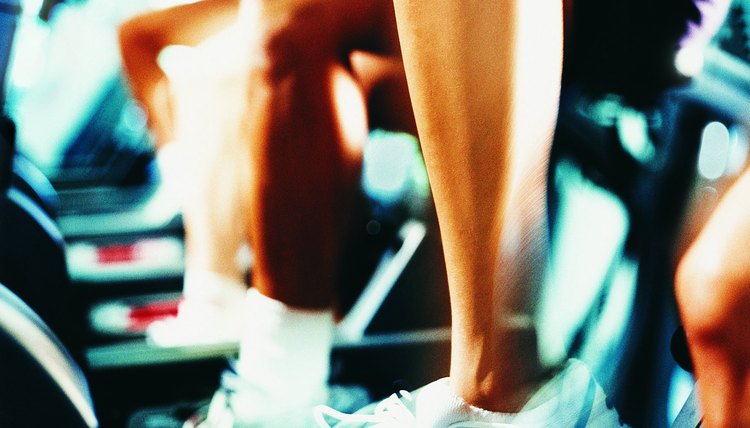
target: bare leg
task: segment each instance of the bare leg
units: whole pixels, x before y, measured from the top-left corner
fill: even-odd
[[[236,262],[238,249],[246,242],[247,231],[244,220],[250,215],[246,207],[246,194],[253,167],[251,158],[239,124],[244,116],[245,100],[241,93],[245,82],[246,67],[244,63],[230,64],[219,64],[219,60],[234,42],[236,31],[230,27],[197,47],[181,76],[173,76],[176,143],[184,162],[181,179],[184,192],[182,204],[186,230],[186,266],[190,269],[213,272],[241,283],[245,272]]]
[[[250,181],[249,198],[251,216],[248,223],[252,246],[257,255],[252,284],[263,294],[292,306],[315,308],[331,307],[332,301],[332,287],[339,257],[342,226],[348,212],[361,162],[361,147],[367,131],[363,99],[352,78],[341,65],[330,39],[300,37],[314,32],[315,19],[297,20],[297,24],[287,25],[288,20],[294,20],[294,10],[269,10],[258,1],[260,25],[267,25],[262,43],[268,61],[253,72],[249,89],[250,107],[247,139],[255,167]],[[347,130],[343,127],[341,116],[344,111],[340,102],[348,103],[346,113],[353,116]]]
[[[244,82],[243,64],[239,61],[230,62],[221,56],[234,42],[230,29],[236,18],[239,1],[235,0],[206,0],[146,13],[126,21],[119,29],[124,69],[134,96],[148,113],[149,123],[156,142],[166,190],[178,194],[185,228],[185,279],[183,291],[186,298],[181,304],[178,318],[149,326],[149,337],[158,344],[170,346],[209,341],[236,340],[239,321],[242,311],[242,300],[246,287],[244,283],[246,266],[237,264],[238,252],[245,243],[246,235],[242,200],[249,174],[250,161],[246,147],[237,131],[245,100],[236,90]],[[165,72],[157,60],[163,49],[171,45],[187,45],[195,48]]]
[[[237,0],[205,0],[198,2],[142,14],[122,24],[119,30],[123,66],[134,96],[146,110],[158,148],[175,141],[178,159],[176,167],[181,192],[189,196],[182,197],[186,236],[187,268],[193,270],[209,271],[240,281],[243,274],[234,262],[235,254],[244,239],[242,213],[238,212],[239,184],[246,180],[249,163],[233,122],[238,119],[241,106],[233,88],[241,81],[238,69],[217,66],[212,63],[210,50],[220,47],[216,42],[194,54],[188,64],[181,64],[188,70],[178,70],[179,76],[167,76],[158,63],[157,58],[164,48],[170,45],[196,46],[228,27],[235,21],[239,4]]]
[[[384,54],[362,51],[354,51],[350,57],[352,71],[357,81],[361,86],[367,100],[368,118],[372,129],[378,128],[397,131],[406,132],[416,135],[416,127],[410,101],[402,60],[399,53]]]
[[[371,88],[401,72],[403,82],[403,70],[384,61],[371,60],[369,64],[351,63],[348,50],[358,46],[379,45],[383,37],[379,26],[390,22],[394,36],[393,12],[388,3],[368,0],[338,1],[303,0],[283,2],[248,2],[242,4],[241,19],[250,28],[259,29],[259,45],[266,60],[252,73],[248,96],[250,100],[247,136],[254,165],[250,191],[250,209],[253,214],[248,223],[252,246],[257,255],[253,283],[261,293],[293,306],[318,308],[331,306],[334,276],[337,271],[342,239],[360,175],[362,148],[368,129],[366,98]],[[406,94],[402,85],[402,100]]]
[[[559,0],[454,2],[441,1],[428,3],[395,1],[406,72],[423,150],[433,190],[445,250],[453,319],[451,377],[454,392],[471,404],[490,410],[506,411],[520,409],[543,372],[536,358],[535,340],[524,320],[531,320],[538,273],[544,270],[546,239],[544,192],[547,156],[556,117],[561,67],[562,35],[562,8]]]
[[[135,99],[139,101],[147,113],[149,126],[159,147],[174,140],[175,131],[172,97],[167,77],[157,62],[158,55],[168,45],[181,45],[194,46],[233,22],[236,16],[239,0],[203,0],[197,2],[142,14],[128,20],[119,27],[119,41],[124,71],[127,77]]]
[[[747,306],[750,301],[750,256],[747,251],[750,227],[750,201],[747,196],[750,191],[750,172],[745,172],[721,201],[706,225],[679,264],[676,276],[676,293],[698,382],[698,394],[704,413],[704,426],[712,428],[746,426],[750,425],[750,339],[747,334],[750,323],[750,311]]]
[[[242,420],[276,418],[324,401],[333,331],[333,287],[339,267],[344,235],[359,181],[363,146],[368,130],[364,93],[349,68],[349,51],[374,28],[378,18],[370,0],[338,1],[303,0],[294,2],[254,1],[243,3],[239,20],[251,60],[245,95],[247,102],[241,123],[243,136],[253,167],[245,188],[244,211],[248,212],[246,230],[255,255],[252,277],[253,288],[246,301],[246,331],[241,340],[236,373],[253,388],[231,396]],[[222,411],[209,412],[209,419],[221,417]]]
[[[240,279],[243,273],[234,262],[236,250],[254,230],[259,233],[254,250],[259,256],[254,284],[264,293],[301,306],[330,306],[332,277],[336,269],[337,249],[349,210],[348,204],[356,186],[361,160],[360,145],[368,128],[364,116],[363,97],[371,98],[370,105],[391,114],[374,118],[379,126],[410,129],[414,127],[398,49],[392,5],[384,0],[329,3],[310,1],[286,2],[270,6],[255,2],[246,3],[242,24],[248,39],[226,30],[233,22],[240,3],[235,0],[206,0],[139,16],[123,25],[120,32],[124,62],[136,96],[146,109],[159,144],[177,138],[182,153],[181,181],[189,196],[184,198],[187,262],[189,269],[214,272],[229,278]],[[174,44],[196,45],[211,37],[217,39],[202,48],[195,63],[170,82],[155,60],[164,47]],[[248,63],[223,68],[222,49],[232,56],[248,58]],[[248,82],[246,66],[256,70]],[[251,216],[251,205],[258,207],[258,214]],[[251,123],[249,128],[240,130],[240,123]],[[346,51],[358,49],[350,58]]]

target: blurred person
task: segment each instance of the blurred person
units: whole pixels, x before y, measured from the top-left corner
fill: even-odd
[[[207,426],[298,426],[311,417],[310,406],[326,401],[329,361],[334,329],[334,285],[361,171],[362,147],[370,127],[415,131],[399,50],[392,3],[381,0],[348,0],[252,1],[207,0],[138,15],[121,25],[120,36],[124,66],[136,99],[143,104],[159,149],[175,144],[186,230],[186,266],[184,296],[176,318],[150,330],[151,339],[163,344],[215,343],[239,338],[240,350],[233,372],[226,373],[208,411]],[[183,67],[166,72],[159,65],[159,55],[169,45],[196,45]],[[253,251],[252,287],[248,292],[234,260],[236,252],[246,240]]]
[[[238,0],[209,0],[146,13],[124,22],[119,29],[123,67],[134,97],[144,108],[155,143],[163,185],[178,196],[184,222],[186,254],[183,295],[176,318],[151,324],[148,331],[149,338],[158,345],[171,346],[207,343],[236,342],[242,334],[244,297],[246,292],[245,269],[237,260],[247,238],[242,191],[247,192],[251,163],[245,144],[239,135],[238,123],[242,118],[243,63],[222,57],[222,52],[231,50],[230,45],[222,46],[221,32],[232,25],[236,18]],[[197,46],[203,42],[202,48],[184,49],[162,61],[171,68],[163,71],[158,56],[170,45]]]

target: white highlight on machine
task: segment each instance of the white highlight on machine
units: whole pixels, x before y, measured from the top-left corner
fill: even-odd
[[[705,179],[714,180],[726,176],[734,176],[740,173],[745,169],[750,149],[750,143],[747,131],[742,125],[734,125],[729,128],[721,122],[714,121],[706,125],[703,131],[698,161],[698,171]]]
[[[35,320],[26,315],[10,302],[0,298],[0,326],[10,333],[18,343],[26,349],[32,357],[38,361],[39,365],[45,369],[78,411],[86,424],[90,427],[98,427],[98,422],[93,410],[93,406],[88,396],[87,388],[84,381],[71,364],[71,359],[62,352],[60,348],[40,326]]]

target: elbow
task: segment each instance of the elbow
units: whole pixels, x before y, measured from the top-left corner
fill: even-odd
[[[335,60],[338,53],[334,51],[335,43],[331,41],[325,33],[321,34],[319,30],[335,24],[335,17],[331,16],[326,8],[319,5],[313,4],[295,9],[276,19],[259,34],[256,47],[263,58],[259,68],[267,83],[273,85],[292,79],[308,76],[312,72],[322,70],[325,64],[329,64]],[[320,36],[310,37],[310,34],[320,34]]]

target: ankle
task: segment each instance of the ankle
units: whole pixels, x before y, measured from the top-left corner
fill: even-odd
[[[462,352],[454,347],[454,355],[450,374],[453,391],[470,405],[496,412],[515,412],[521,410],[538,388],[553,376],[553,372],[545,368],[538,359],[536,330],[531,325],[524,325],[499,331],[494,346],[477,347],[473,349],[486,349],[486,352]]]
[[[540,374],[537,378],[524,380],[514,379],[505,379],[496,377],[492,379],[488,378],[477,382],[452,382],[453,392],[471,406],[493,412],[508,413],[515,413],[524,409],[527,403],[542,386],[555,375],[551,370]]]

